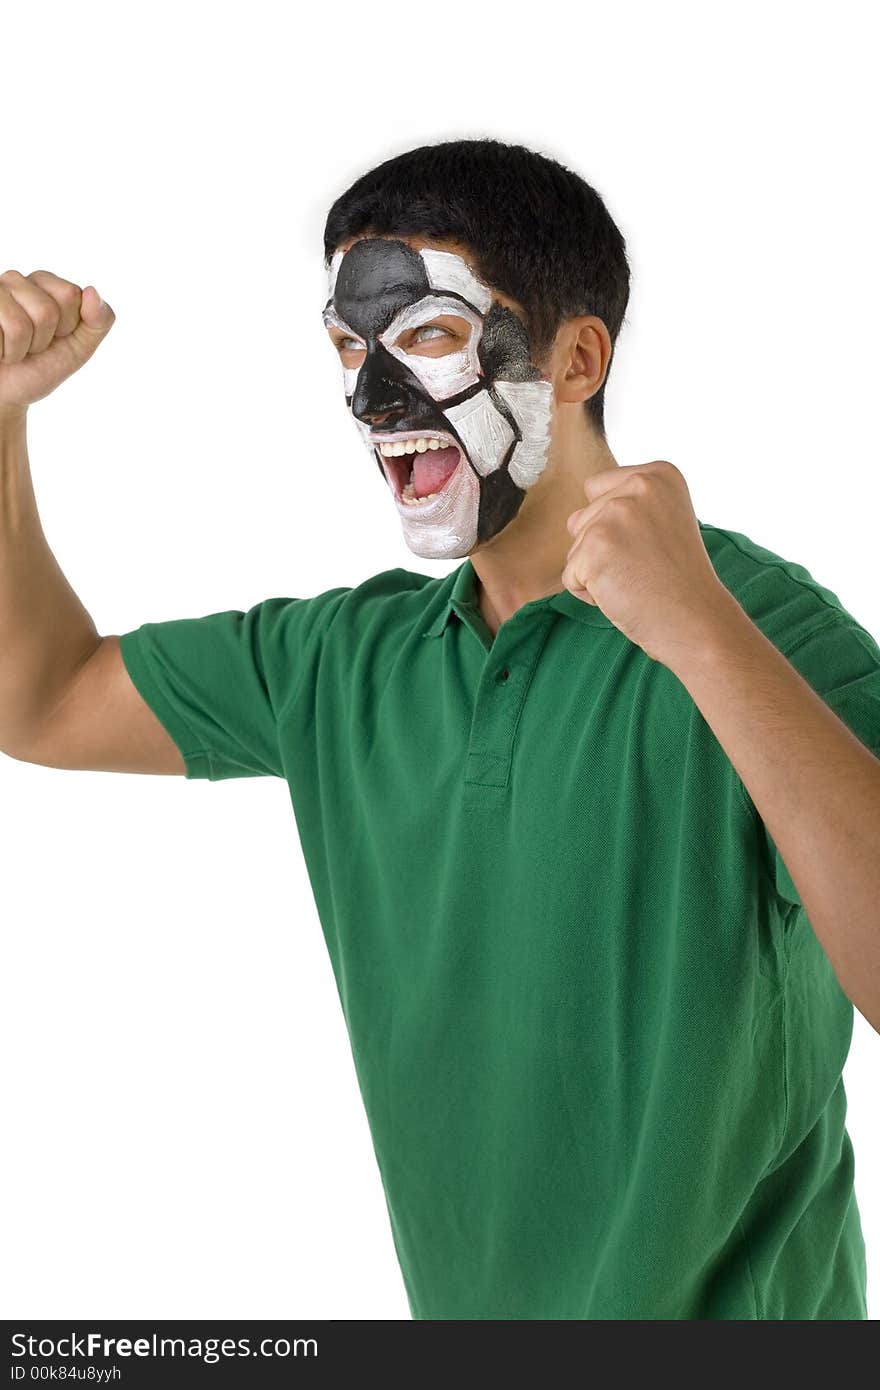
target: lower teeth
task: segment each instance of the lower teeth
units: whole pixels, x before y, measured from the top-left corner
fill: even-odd
[[[412,482],[410,480],[405,486],[401,494],[403,502],[410,505],[414,505],[431,500],[440,494],[435,491],[420,498],[415,495]]]

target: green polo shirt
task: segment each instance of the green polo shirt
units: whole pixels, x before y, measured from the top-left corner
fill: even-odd
[[[842,1073],[854,1016],[750,796],[682,682],[623,635],[600,610],[563,591],[525,604],[492,636],[478,610],[473,566],[467,558],[442,579],[398,567],[309,598],[270,598],[247,610],[146,624],[120,637],[129,676],[183,753],[188,778],[284,777],[345,1019],[410,1308],[415,1319],[865,1319],[865,1269]],[[865,744],[880,754],[880,649],[867,631],[809,571],[734,532],[699,523],[715,571],[747,612]]]

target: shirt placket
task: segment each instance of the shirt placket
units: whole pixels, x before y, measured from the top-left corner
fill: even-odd
[[[470,786],[500,789],[508,787],[517,728],[535,669],[556,617],[553,611],[532,604],[516,613],[499,627],[494,640],[478,608],[454,600],[453,607],[461,619],[480,641],[487,653],[475,695],[464,772],[464,783]]]

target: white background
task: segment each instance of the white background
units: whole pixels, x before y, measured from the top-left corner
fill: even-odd
[[[606,394],[609,443],[621,465],[668,457],[684,471],[699,519],[737,530],[811,570],[877,636],[877,295],[874,62],[866,4],[596,5],[487,13],[456,3],[325,7],[311,33],[291,5],[9,6],[4,16],[0,269],[47,269],[104,293],[118,317],[109,337],[86,367],[29,412],[29,452],[44,531],[64,571],[103,633],[356,583],[386,567],[447,574],[452,564],[422,560],[405,547],[391,500],[345,412],[337,360],[321,326],[323,219],[332,200],[365,169],[417,143],[484,135],[527,144],[572,166],[600,191],[629,243],[633,293]],[[44,769],[0,757],[2,860],[2,1317],[407,1319],[409,1314],[334,982],[312,899],[284,782],[260,778],[222,782]],[[846,1077],[874,1319],[880,1305],[880,1135],[876,1115],[880,1039],[858,1014]]]

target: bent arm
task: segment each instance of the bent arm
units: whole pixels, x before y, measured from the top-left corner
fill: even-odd
[[[183,774],[184,767],[180,752],[133,685],[121,660],[118,637],[102,637],[63,573],[46,540],[39,517],[30,470],[26,437],[26,412],[0,413],[0,750],[15,759],[66,768]]]

